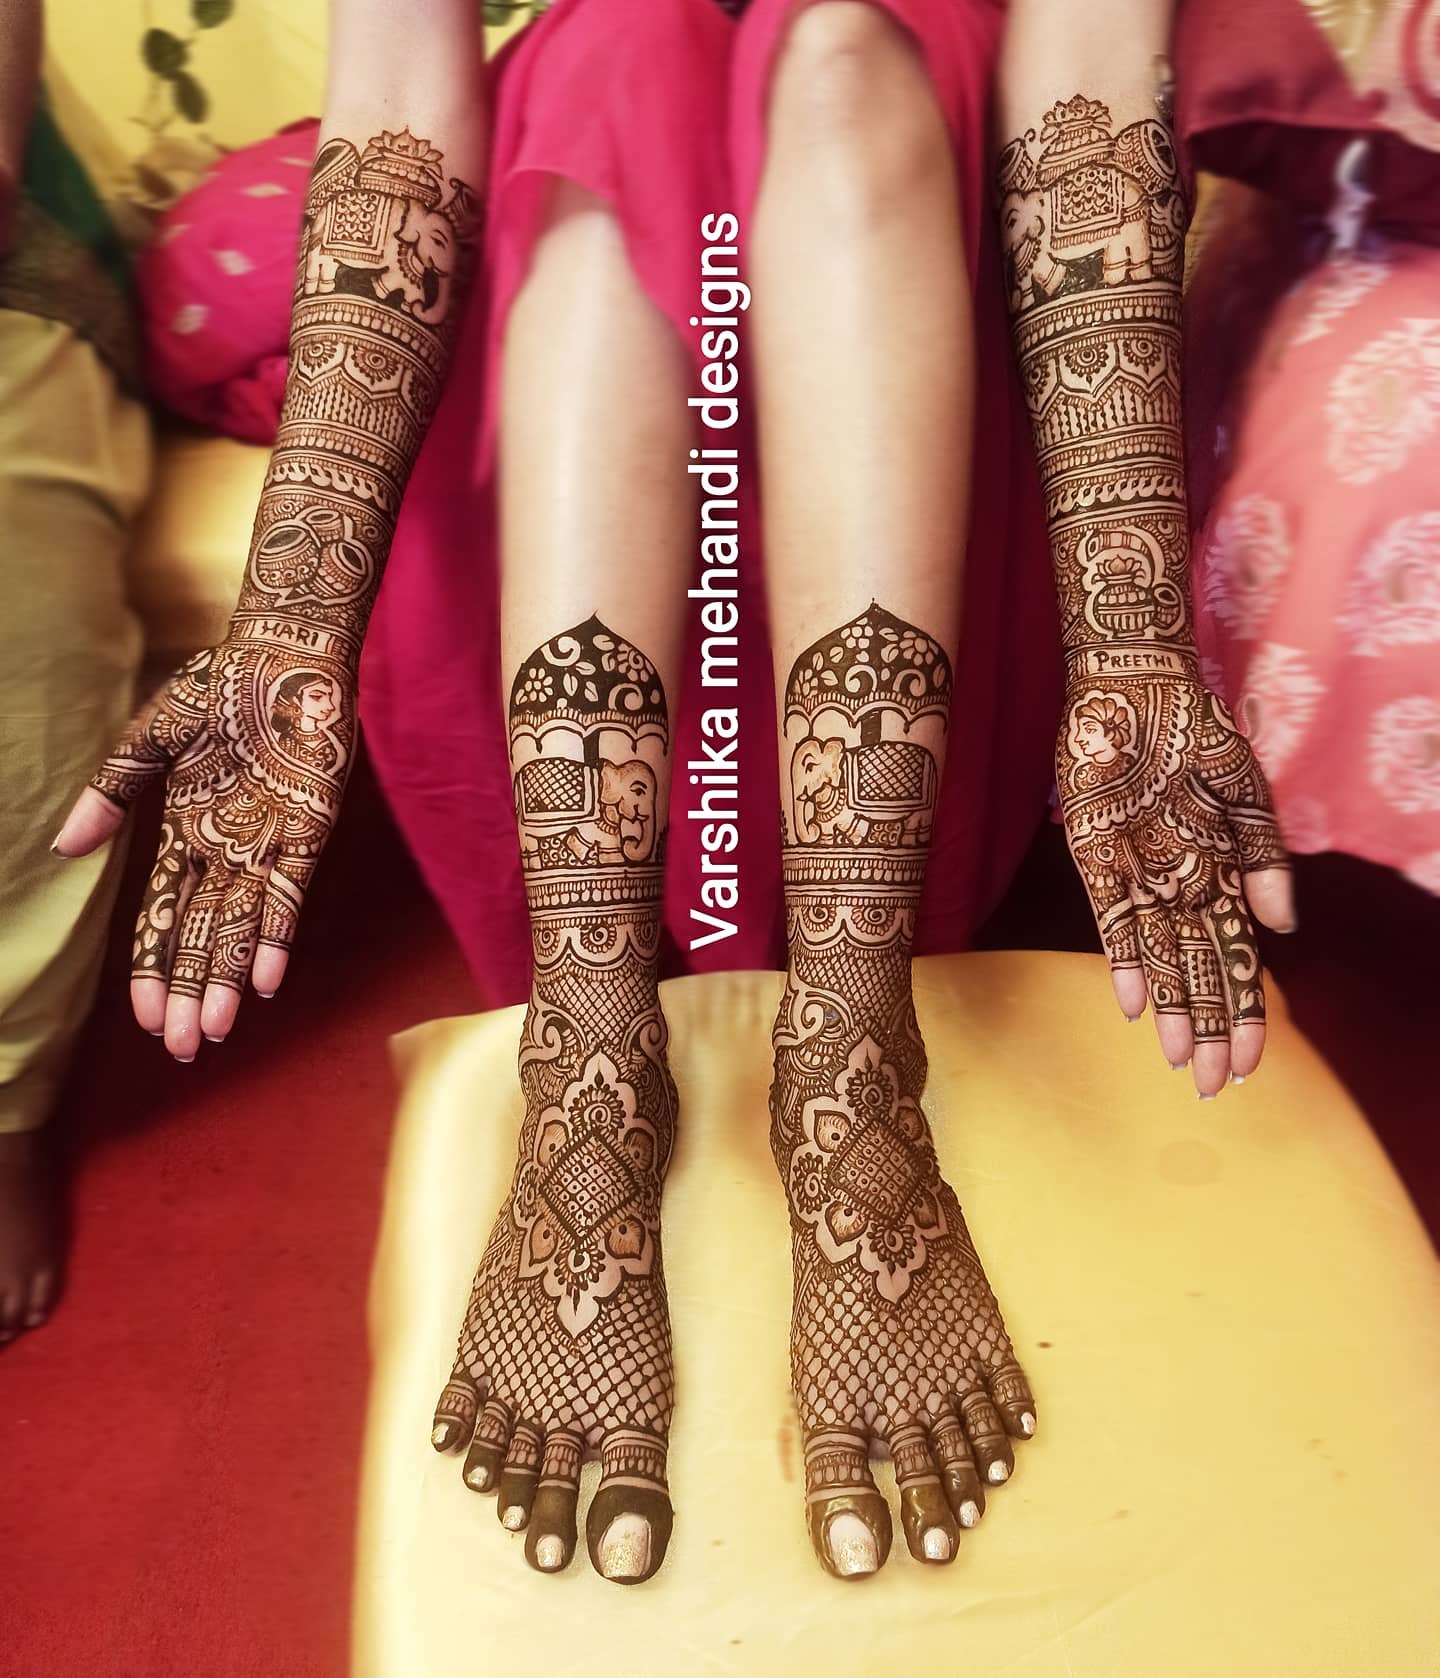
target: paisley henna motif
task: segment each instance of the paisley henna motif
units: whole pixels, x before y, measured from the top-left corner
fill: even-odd
[[[573,1456],[550,1465],[550,1488],[572,1500],[581,1450],[602,1456],[602,1489],[628,1487],[626,1509],[644,1508],[653,1524],[668,1524],[664,1454],[673,1400],[670,1336],[660,1246],[660,1201],[673,1143],[677,1099],[665,1055],[668,1034],[656,991],[665,817],[656,792],[666,783],[670,725],[659,677],[643,654],[594,618],[537,648],[516,673],[510,701],[510,752],[534,950],[533,984],[518,1057],[525,1111],[513,1184],[476,1275],[452,1377],[436,1421],[465,1438],[465,1410],[450,1394],[486,1395],[549,1440],[575,1440]]]
[[[258,943],[289,947],[309,877],[331,830],[355,752],[357,667],[363,636],[390,545],[403,489],[439,396],[468,281],[475,204],[467,186],[446,176],[440,151],[403,129],[379,134],[361,147],[334,137],[319,152],[308,192],[293,310],[286,400],[257,515],[245,581],[225,642],[194,657],[149,704],[91,783],[112,800],[126,805],[145,783],[168,770],[165,838],[136,932],[135,974],[167,978],[177,993],[199,995],[208,983],[241,989]]]
[[[1286,865],[1263,774],[1227,709],[1200,681],[1192,634],[1180,384],[1180,274],[1185,207],[1169,131],[1149,116],[1116,131],[1105,104],[1079,95],[1046,111],[1039,125],[1001,153],[997,182],[1018,354],[1046,497],[1068,670],[1065,714],[1057,746],[1057,781],[1070,844],[1113,967],[1142,968],[1155,1012],[1190,1016],[1196,1039],[1227,1038],[1233,1026],[1265,1017],[1258,945],[1241,888],[1243,872]]]
[[[773,1032],[775,1074],[770,1096],[772,1149],[790,1202],[793,1253],[792,1384],[805,1435],[812,1538],[826,1567],[844,1571],[825,1530],[832,1517],[856,1513],[873,1529],[882,1554],[888,1530],[867,1465],[872,1438],[891,1445],[912,1547],[940,1510],[967,1508],[975,1519],[984,1500],[969,1442],[940,1454],[959,1402],[1010,1369],[1024,1382],[954,1193],[943,1180],[921,1103],[928,1068],[911,998],[910,959],[951,698],[951,668],[940,643],[875,604],[801,654],[787,683],[784,726],[788,765],[782,815],[790,970]],[[982,1466],[1003,1479],[1009,1459],[1002,1432]],[[1010,1410],[1016,1430],[1034,1407],[1027,1390]]]

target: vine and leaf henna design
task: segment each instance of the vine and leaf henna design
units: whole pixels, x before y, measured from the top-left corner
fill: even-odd
[[[1288,868],[1263,773],[1225,705],[1201,680],[1192,632],[1180,377],[1183,240],[1188,211],[1170,130],[1153,116],[1117,127],[1105,103],[1080,94],[1056,104],[999,155],[997,186],[1015,340],[1046,499],[1067,664],[1065,711],[1057,743],[1057,781],[1070,847],[1090,898],[1123,1008],[1133,1018],[1150,1002],[1171,1064],[1184,1065],[1197,1044],[1222,1048],[1195,1076],[1205,1094],[1258,1062],[1264,1013],[1261,961],[1247,893],[1273,926],[1289,923],[1288,890],[1272,871]]]
[[[788,758],[782,828],[789,957],[787,983],[773,1031],[775,1069],[770,1101],[772,1150],[789,1200],[793,1259],[792,1386],[805,1440],[807,1509],[812,1542],[824,1567],[841,1577],[872,1573],[888,1554],[891,1520],[868,1466],[873,1447],[887,1448],[894,1461],[906,1541],[917,1559],[942,1563],[956,1555],[960,1529],[975,1524],[984,1508],[985,1487],[1007,1479],[1014,1462],[1010,1439],[1034,1432],[1035,1407],[953,1191],[942,1177],[921,1101],[928,1067],[912,1001],[910,967],[915,917],[924,879],[952,689],[950,663],[939,641],[874,604],[814,644],[795,663],[785,691],[784,748]]]
[[[168,774],[162,840],[137,927],[133,974],[166,981],[172,994],[199,998],[209,985],[241,992],[257,949],[289,950],[307,886],[335,819],[356,746],[356,677],[362,641],[387,557],[406,482],[437,404],[468,287],[476,207],[471,188],[448,174],[441,151],[403,128],[358,145],[337,136],[320,147],[307,192],[294,299],[285,403],[259,506],[243,586],[224,642],[194,656],[145,707],[91,785],[123,809],[149,781]]]
[[[586,1454],[599,1455],[602,1475],[585,1524],[596,1569],[618,1582],[639,1583],[660,1567],[672,1523],[665,1464],[674,1382],[660,1231],[661,1193],[673,1146],[677,1098],[666,1060],[667,1030],[656,993],[666,819],[657,793],[667,781],[669,729],[665,697],[654,667],[641,652],[594,617],[537,649],[514,676],[508,730],[515,803],[532,932],[533,982],[518,1059],[524,1110],[515,1176],[478,1268],[451,1375],[436,1407],[433,1442],[442,1452],[466,1447],[464,1482],[477,1491],[497,1491],[501,1523],[526,1533],[526,1559],[544,1572],[566,1567],[574,1552],[579,1471]]]

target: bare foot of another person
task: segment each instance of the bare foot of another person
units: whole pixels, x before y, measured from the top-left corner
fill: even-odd
[[[0,1133],[0,1346],[12,1340],[24,1330],[39,1327],[46,1319],[57,1297],[62,1257],[62,1239],[50,1144],[40,1130]]]

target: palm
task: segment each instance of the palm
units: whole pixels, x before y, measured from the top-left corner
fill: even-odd
[[[1242,875],[1285,864],[1264,776],[1223,702],[1192,678],[1123,677],[1099,682],[1072,683],[1057,751],[1057,781],[1072,853],[1087,888],[1108,957],[1116,971],[1140,969],[1156,1015],[1188,1015],[1196,1041],[1227,1038],[1233,1028],[1265,1018],[1258,944],[1243,892]]]

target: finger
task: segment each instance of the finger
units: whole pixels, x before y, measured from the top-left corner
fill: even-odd
[[[889,1507],[875,1485],[869,1462],[868,1438],[857,1429],[830,1427],[810,1432],[804,1445],[809,1536],[817,1557],[828,1572],[839,1578],[864,1577],[876,1572],[888,1556],[892,1538]]]
[[[952,1562],[959,1548],[959,1526],[945,1493],[926,1427],[918,1421],[900,1424],[892,1431],[889,1442],[900,1501],[902,1527],[910,1553],[917,1561],[941,1564]]]
[[[1185,912],[1176,915],[1177,933],[1195,1043],[1191,1074],[1201,1099],[1212,1099],[1226,1084],[1229,1072],[1229,1007],[1219,956],[1205,918]]]
[[[131,1007],[140,1026],[155,1036],[163,1033],[170,975],[179,925],[201,876],[189,859],[183,837],[173,823],[165,821],[155,863],[143,893],[132,952]]]
[[[513,1416],[509,1407],[497,1399],[491,1398],[483,1407],[467,1453],[462,1474],[465,1483],[471,1490],[484,1493],[495,1489],[512,1432]]]
[[[962,1423],[969,1438],[982,1479],[991,1486],[1002,1484],[1009,1478],[1014,1468],[1013,1450],[1000,1417],[988,1394],[980,1387],[960,1397],[959,1407]]]
[[[1272,930],[1283,933],[1293,932],[1297,924],[1294,896],[1293,870],[1288,865],[1283,867],[1272,866],[1243,874],[1243,887],[1246,900],[1258,919]]]
[[[231,877],[217,867],[203,873],[180,920],[165,1016],[165,1040],[167,1049],[181,1062],[193,1061],[201,1040],[201,1003],[209,971],[210,957],[220,910],[227,895]]]
[[[1036,1431],[1036,1405],[1024,1372],[1012,1357],[988,1377],[990,1396],[1011,1438],[1030,1438]]]
[[[985,1490],[976,1465],[972,1448],[956,1411],[948,1405],[932,1423],[932,1446],[943,1486],[961,1528],[971,1528],[977,1525],[985,1510]]]
[[[201,1016],[202,1030],[208,1041],[222,1042],[233,1025],[256,950],[268,869],[263,865],[256,869],[246,869],[236,876],[219,910]]]
[[[1139,949],[1135,911],[1127,887],[1114,870],[1112,848],[1107,845],[1074,854],[1087,889],[1101,942],[1111,969],[1113,989],[1122,1012],[1133,1022],[1144,1013],[1146,1002],[1146,987]]]
[[[89,854],[114,835],[123,823],[126,812],[124,808],[94,788],[87,786],[73,805],[52,845],[53,852],[65,859],[73,859]]]
[[[252,982],[257,993],[267,998],[273,996],[284,976],[304,901],[316,864],[316,858],[280,856],[271,864],[265,893],[259,942],[253,967]]]
[[[537,1425],[522,1421],[515,1425],[501,1470],[497,1501],[497,1512],[503,1525],[510,1531],[522,1531],[528,1523],[536,1489],[543,1448],[543,1432]]]
[[[1229,1014],[1230,1032],[1228,1074],[1231,1081],[1241,1082],[1258,1068],[1265,1044],[1265,1003],[1262,968],[1255,929],[1242,898],[1238,894],[1238,880],[1230,880],[1230,888],[1205,911],[1204,919],[1218,954]]]
[[[645,1430],[628,1428],[614,1430],[601,1442],[601,1478],[587,1514],[587,1545],[592,1564],[601,1576],[616,1583],[631,1585],[644,1582],[656,1573],[666,1554],[673,1524],[666,1469],[668,1444],[664,1437]]]
[[[1137,926],[1145,977],[1158,1039],[1167,1061],[1173,1070],[1182,1071],[1189,1065],[1193,1053],[1194,1039],[1179,950],[1170,912],[1151,897],[1145,896],[1137,904]]]
[[[576,1511],[583,1443],[580,1433],[570,1429],[554,1429],[547,1433],[536,1492],[526,1533],[525,1556],[531,1566],[542,1572],[556,1572],[565,1568],[573,1557],[576,1541]]]
[[[88,788],[100,801],[99,805],[82,793],[56,839],[56,849],[63,855],[85,855],[120,825],[113,815],[117,809],[121,818],[140,791],[159,776],[193,743],[204,727],[212,652],[208,649],[196,655],[143,707],[115,749],[97,771]],[[108,803],[108,815],[99,807]]]
[[[461,1364],[457,1364],[440,1395],[434,1414],[431,1437],[432,1444],[438,1452],[449,1452],[468,1444],[473,1434],[479,1407],[478,1389]]]

